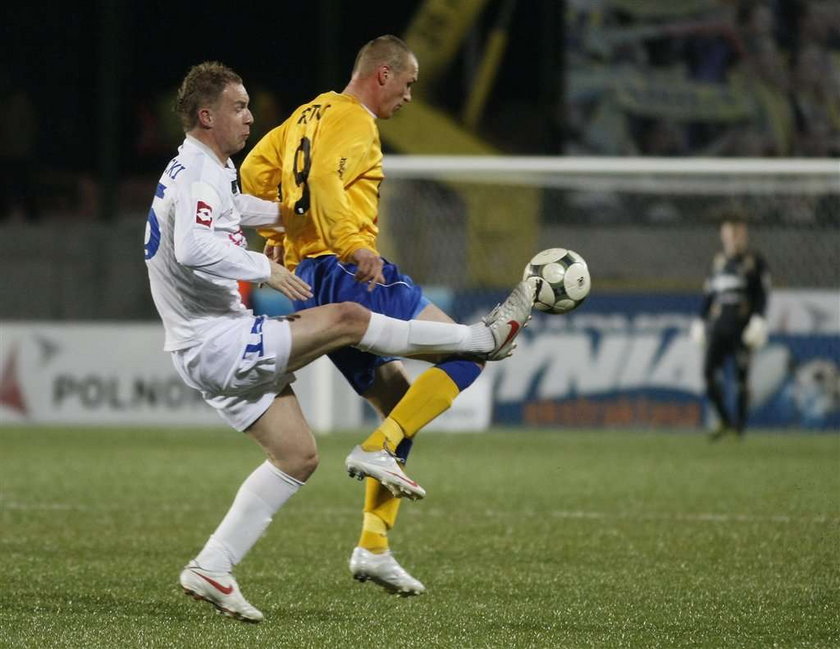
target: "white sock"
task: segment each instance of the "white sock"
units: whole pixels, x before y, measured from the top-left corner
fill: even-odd
[[[283,505],[304,484],[272,465],[269,461],[265,461],[243,482],[228,512],[196,558],[196,563],[202,568],[213,571],[229,572],[237,565],[263,534],[271,521],[273,516]]]
[[[403,321],[376,313],[371,313],[369,325],[360,343],[355,346],[361,350],[381,355],[412,355],[420,353],[462,353],[490,351],[494,345],[492,333],[482,322],[470,326],[459,324],[420,320]]]

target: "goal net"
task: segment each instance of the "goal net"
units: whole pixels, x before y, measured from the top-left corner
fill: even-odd
[[[384,166],[387,181],[382,185],[382,249],[419,283],[455,289],[508,288],[533,253],[547,247],[571,247],[588,259],[597,290],[634,291],[698,291],[715,251],[720,247],[717,224],[724,214],[736,212],[749,222],[751,243],[768,258],[775,286],[794,288],[832,288],[840,286],[840,160],[746,159],[587,158],[386,156]]]

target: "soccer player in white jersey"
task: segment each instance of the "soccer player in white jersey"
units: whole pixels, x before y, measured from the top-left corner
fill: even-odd
[[[292,372],[328,352],[350,345],[381,355],[417,356],[456,353],[497,360],[511,354],[516,335],[529,320],[534,290],[523,282],[483,322],[471,325],[396,319],[376,314],[355,303],[338,303],[307,309],[285,318],[256,317],[241,301],[237,281],[263,282],[291,299],[302,300],[312,296],[308,284],[263,254],[247,250],[241,226],[281,226],[279,204],[239,193],[235,168],[229,157],[244,148],[253,120],[241,77],[219,62],[206,62],[192,67],[179,88],[176,107],[187,137],[162,174],[148,216],[144,249],[152,295],[165,329],[164,350],[170,352],[177,372],[236,430],[244,432],[263,448],[268,458],[243,482],[228,512],[200,552],[183,570],[179,580],[186,594],[213,604],[220,612],[243,621],[260,622],[264,616],[242,596],[232,571],[267,528],[276,512],[312,474],[318,463],[317,447],[291,387]],[[406,475],[393,456],[384,450],[366,454],[365,471],[397,494],[420,499],[425,491]]]

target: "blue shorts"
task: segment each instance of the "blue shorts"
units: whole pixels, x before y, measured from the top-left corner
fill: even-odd
[[[355,280],[356,265],[342,263],[333,255],[304,259],[294,272],[312,287],[314,297],[304,301],[294,301],[293,306],[298,310],[340,302],[355,302],[364,306],[371,311],[402,320],[414,319],[430,302],[409,276],[401,274],[397,266],[385,261],[383,269],[385,284],[378,284],[373,291],[368,291],[368,285]],[[380,357],[348,346],[329,354],[331,360],[360,396],[373,385],[376,368],[395,359],[394,357]]]

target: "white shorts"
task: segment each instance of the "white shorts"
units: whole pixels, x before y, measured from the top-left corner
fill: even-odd
[[[267,318],[261,315],[221,321],[205,331],[203,342],[187,349],[174,351],[171,355],[175,368],[187,385],[200,391],[206,402],[218,412],[222,419],[238,431],[244,431],[269,408],[275,397],[294,380],[294,375],[286,371],[291,350],[291,330],[287,320]]]

